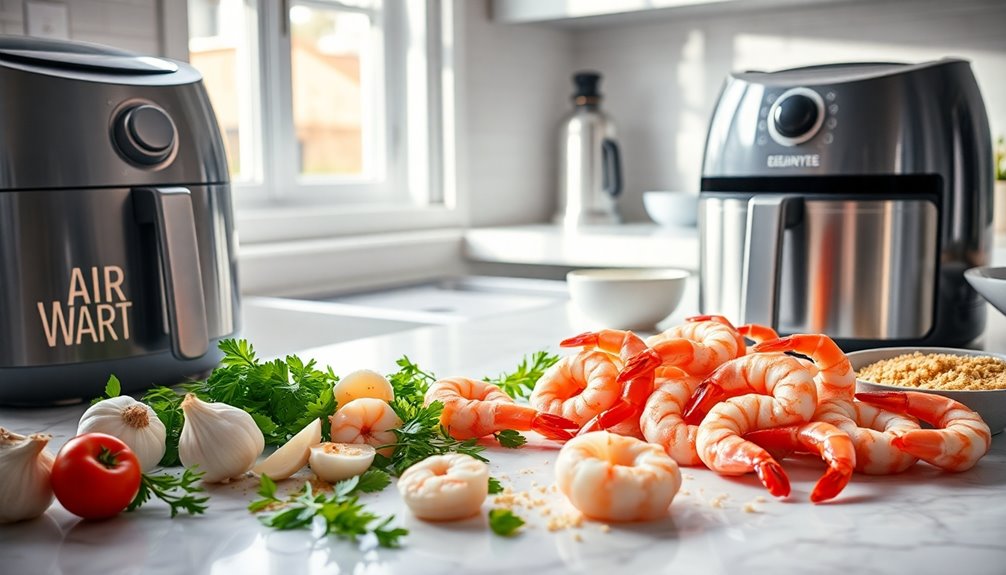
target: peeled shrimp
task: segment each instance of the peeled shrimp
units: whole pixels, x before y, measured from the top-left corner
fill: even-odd
[[[580,435],[566,443],[562,448],[555,464],[557,485],[573,505],[588,517],[609,521],[632,521],[656,519],[665,515],[681,484],[681,475],[677,464],[659,446],[636,439],[602,431]]]
[[[648,340],[650,347],[630,359],[620,375],[623,382],[661,366],[677,366],[695,377],[703,377],[727,361],[743,355],[745,351],[743,339],[731,325],[715,320],[689,322],[678,327],[673,333],[677,333],[678,337],[665,337],[666,333]]]
[[[696,448],[699,458],[711,469],[725,475],[739,475],[755,471],[765,487],[775,496],[789,495],[789,481],[782,468],[767,451],[741,436],[751,431],[809,421],[815,410],[816,394],[813,378],[817,370],[792,357],[782,354],[759,353],[743,356],[725,363],[699,385],[685,409],[684,418],[689,425],[701,422],[696,437]]]
[[[760,343],[752,349],[756,352],[795,352],[810,358],[820,371],[815,378],[819,402],[834,399],[851,400],[855,392],[856,378],[855,373],[847,357],[832,339],[825,335],[811,334],[795,334],[779,339]]]
[[[856,464],[855,471],[871,475],[883,475],[901,473],[917,462],[917,458],[896,448],[893,444],[894,439],[905,432],[920,429],[919,424],[915,419],[881,409],[872,405],[857,401],[830,400],[820,403],[812,419],[829,423],[837,427],[849,435],[856,451]]]
[[[467,518],[479,513],[488,493],[489,468],[487,464],[468,455],[458,453],[430,456],[412,465],[401,474],[397,486],[406,504],[415,516],[425,520],[443,521]]]
[[[602,429],[613,429],[620,424],[628,425],[630,430],[634,431],[647,399],[654,389],[654,376],[652,371],[630,378],[619,377],[618,382],[621,387],[621,396],[615,403],[582,426],[579,433],[583,434]],[[631,331],[611,330],[603,330],[598,332],[588,332],[563,341],[560,345],[564,347],[580,346],[600,350],[617,357],[623,362],[647,349],[644,341]]]
[[[400,427],[403,423],[388,403],[379,399],[365,397],[352,400],[341,407],[330,417],[331,427],[331,441],[337,443],[367,444],[375,447],[389,446],[378,450],[381,455],[390,456],[395,449],[393,445],[397,439],[393,429]]]
[[[834,498],[841,492],[851,479],[856,463],[856,451],[850,436],[838,428],[830,424],[818,421],[782,427],[759,430],[746,434],[744,438],[767,449],[792,451],[805,450],[818,453],[828,466],[828,469],[815,485],[809,498],[815,503]]]
[[[648,441],[662,446],[668,454],[680,465],[693,466],[702,464],[696,450],[695,442],[698,426],[685,424],[682,414],[685,406],[698,385],[700,380],[677,368],[658,368],[656,375],[656,388],[646,402],[640,421],[640,426],[643,437]]]
[[[537,382],[529,399],[530,406],[542,412],[562,416],[581,426],[591,419],[612,406],[619,398],[621,387],[616,381],[618,368],[609,354],[598,351],[586,350],[572,356],[564,357],[545,372]]]
[[[963,404],[943,396],[919,392],[889,392],[856,393],[856,399],[887,409],[917,417],[933,425],[937,429],[921,429],[908,431],[891,440],[895,447],[945,470],[958,472],[970,469],[988,452],[991,442],[990,429],[981,416]]]
[[[569,430],[579,428],[577,424],[563,417],[540,412],[529,406],[516,404],[512,398],[493,384],[461,377],[437,380],[427,390],[424,400],[427,405],[435,401],[443,402],[444,408],[439,421],[455,439],[479,438],[507,429],[520,431],[533,430],[551,439],[565,440],[574,436]]]

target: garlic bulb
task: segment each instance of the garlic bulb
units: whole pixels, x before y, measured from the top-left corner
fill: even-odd
[[[148,471],[157,465],[164,455],[166,448],[165,438],[166,434],[165,427],[156,414],[149,406],[128,396],[118,396],[98,402],[85,411],[78,425],[77,435],[92,432],[106,433],[123,441],[136,455],[143,471]]]
[[[187,394],[181,405],[185,418],[179,441],[179,459],[185,467],[196,466],[205,474],[202,481],[210,483],[222,482],[245,473],[251,469],[264,449],[264,436],[250,415],[245,411],[224,403],[209,403],[201,401],[194,394]]]
[[[44,449],[51,438],[49,434],[35,434],[25,437],[0,428],[0,523],[9,523],[37,517],[43,514],[52,502],[54,497],[50,482],[50,476],[54,456]]]

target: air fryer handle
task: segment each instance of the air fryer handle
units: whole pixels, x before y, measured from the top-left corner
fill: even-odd
[[[615,140],[608,138],[602,139],[602,183],[603,191],[613,197],[617,197],[622,192],[623,188],[622,172],[619,146]]]
[[[788,203],[795,201],[794,196],[774,195],[757,195],[749,199],[748,205],[741,292],[741,320],[743,324],[754,323],[778,329],[779,301],[783,236],[786,220],[786,208]]]
[[[174,187],[170,188],[136,188],[132,192],[136,216],[140,223],[154,224],[162,273],[173,356],[183,360],[195,359],[205,355],[209,347],[208,329],[197,239],[190,191],[185,188]]]

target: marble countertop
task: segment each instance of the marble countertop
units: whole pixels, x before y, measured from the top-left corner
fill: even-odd
[[[665,520],[607,527],[587,520],[581,527],[549,531],[548,519],[573,511],[558,493],[538,494],[552,482],[557,446],[538,439],[522,450],[487,449],[492,474],[517,491],[529,490],[546,505],[516,512],[528,521],[522,533],[512,538],[497,537],[488,530],[485,515],[457,523],[428,524],[411,517],[394,487],[363,499],[378,514],[396,514],[397,522],[411,531],[400,550],[375,549],[319,537],[307,531],[277,532],[264,528],[244,507],[255,497],[256,479],[209,487],[210,507],[204,516],[169,519],[166,506],[154,502],[137,512],[96,524],[78,520],[57,503],[39,520],[0,527],[0,572],[14,575],[142,573],[148,574],[369,573],[627,573],[796,574],[825,573],[1002,574],[1006,567],[1006,433],[994,437],[991,451],[973,470],[958,474],[944,473],[921,463],[901,475],[877,477],[857,475],[837,499],[817,506],[808,501],[809,492],[823,467],[812,459],[785,460],[794,488],[789,498],[778,501],[767,494],[753,475],[727,479],[705,469],[683,469],[684,483]],[[362,367],[390,373],[402,353],[438,375],[487,376],[511,369],[524,354],[544,348],[556,351],[560,338],[594,327],[566,303],[461,323],[427,327],[305,350],[300,355],[331,365],[340,375]],[[54,450],[71,436],[84,406],[38,409],[0,408],[0,425],[22,432],[52,432]],[[1006,352],[1006,320],[990,308],[990,331],[984,343],[990,350]],[[280,487],[295,490],[301,483],[294,478]],[[672,320],[685,317],[686,305]]]

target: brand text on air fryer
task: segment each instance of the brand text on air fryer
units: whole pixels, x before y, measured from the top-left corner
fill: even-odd
[[[79,345],[86,340],[95,343],[130,339],[128,313],[133,304],[123,293],[124,272],[120,266],[91,266],[86,273],[82,268],[74,267],[71,271],[68,293],[65,301],[36,302],[44,334],[49,347]]]

